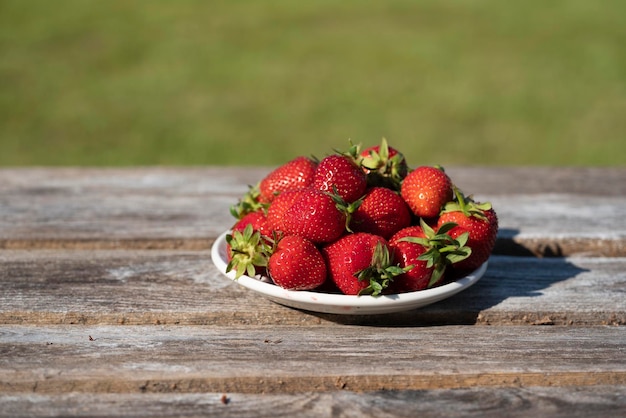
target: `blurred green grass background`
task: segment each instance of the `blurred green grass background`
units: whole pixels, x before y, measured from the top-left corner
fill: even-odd
[[[404,0],[372,1],[271,1],[0,0],[0,165],[85,165],[108,166],[141,165],[274,165],[300,155],[324,156],[335,148],[347,149],[348,139],[364,145],[377,144],[383,136],[406,155],[410,164],[501,165],[623,165],[626,161],[626,1],[616,0],[523,1],[469,0],[418,1]]]

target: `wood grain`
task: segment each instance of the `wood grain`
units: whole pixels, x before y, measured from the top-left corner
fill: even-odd
[[[542,327],[538,328],[449,326],[411,329],[364,327],[331,327],[318,330],[299,326],[234,326],[230,327],[200,326],[189,327],[177,326],[42,326],[5,326],[0,327],[0,392],[64,393],[69,391],[100,393],[189,392],[288,393],[344,389],[354,391],[443,389],[479,387],[625,385],[626,381],[626,360],[622,350],[626,343],[626,327]]]
[[[0,248],[128,249],[207,249],[218,234],[230,227],[234,220],[227,209],[270,169],[269,168],[209,167],[205,168],[61,169],[0,169]],[[626,169],[508,168],[457,168],[448,169],[450,174],[465,191],[474,193],[479,200],[491,200],[499,215],[501,229],[495,253],[502,254],[552,256],[557,255],[626,256]]]
[[[401,313],[384,315],[346,316],[309,313],[277,305],[227,279],[216,269],[206,251],[113,251],[5,250],[0,253],[0,288],[0,324],[146,324],[228,325],[237,324],[306,324],[311,326],[337,324],[383,325],[407,326],[437,324],[570,325],[626,325],[626,300],[622,295],[626,285],[626,258],[548,258],[493,256],[485,275],[477,284],[458,295],[426,308]]]
[[[109,416],[155,417],[174,416],[196,417],[205,416],[244,417],[317,417],[322,416],[387,418],[392,417],[415,417],[416,412],[422,417],[478,417],[485,418],[542,416],[575,418],[589,416],[592,411],[594,417],[614,418],[626,414],[626,386],[610,386],[568,387],[524,387],[486,388],[353,392],[349,390],[285,394],[205,393],[111,394],[69,393],[60,395],[38,394],[22,394],[0,395],[0,415],[14,418],[27,417],[50,416],[53,410],[57,415],[90,417],[99,415],[105,410]]]
[[[0,416],[91,416],[105,413],[116,416],[412,416],[623,416],[626,412],[626,298],[626,168],[450,167],[447,171],[460,188],[494,204],[500,219],[498,242],[485,276],[469,290],[423,309],[387,315],[326,315],[290,309],[267,300],[224,277],[213,265],[208,251],[216,237],[233,223],[227,208],[272,168],[208,167],[174,168],[149,167],[116,169],[54,168],[0,168]]]

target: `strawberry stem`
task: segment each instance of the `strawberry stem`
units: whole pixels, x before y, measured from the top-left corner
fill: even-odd
[[[230,249],[230,253],[231,259],[227,265],[226,270],[227,273],[235,269],[235,280],[245,274],[251,277],[255,276],[256,272],[256,267],[266,267],[271,250],[269,245],[261,235],[259,231],[255,231],[250,223],[248,224],[243,231],[235,231],[231,234],[226,235],[226,241]]]
[[[422,219],[420,219],[420,225],[426,237],[404,237],[399,240],[418,244],[425,248],[425,252],[420,255],[418,259],[427,263],[426,267],[434,269],[427,288],[430,288],[440,280],[448,266],[468,258],[471,254],[471,248],[466,245],[469,238],[469,233],[465,232],[455,239],[448,234],[458,224],[451,222],[444,223],[436,232]]]
[[[383,290],[387,288],[396,276],[403,274],[411,268],[402,268],[393,264],[392,257],[387,246],[378,241],[373,253],[371,265],[355,274],[359,281],[369,281],[368,286],[359,291],[358,295],[368,295],[377,296],[381,294]]]
[[[241,219],[249,213],[254,212],[261,209],[266,210],[267,206],[259,202],[260,193],[258,184],[254,186],[249,185],[248,190],[244,196],[234,205],[230,206],[230,214],[237,219]]]
[[[490,202],[479,203],[475,202],[471,196],[465,196],[459,188],[453,185],[453,188],[455,196],[455,200],[447,203],[444,207],[442,213],[457,212],[457,211],[462,213],[467,217],[473,216],[474,217],[482,220],[486,220],[485,212],[493,208]]]

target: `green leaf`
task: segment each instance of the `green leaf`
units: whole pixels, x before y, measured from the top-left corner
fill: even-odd
[[[434,270],[428,285],[427,288],[431,288],[433,286],[440,280],[443,275],[445,271],[445,267],[441,269],[436,269]]]
[[[381,158],[381,160],[386,161],[389,159],[389,149],[387,140],[383,137],[381,141],[381,145],[379,147],[379,154]]]
[[[247,268],[246,264],[240,263],[237,266],[236,274],[236,278],[243,276]]]
[[[420,218],[420,226],[424,232],[425,236],[429,238],[435,236],[435,233],[433,229],[425,222],[423,218]]]
[[[437,232],[437,235],[446,234],[450,232],[451,230],[457,226],[458,226],[456,223],[452,222],[446,222],[440,226]]]
[[[273,249],[260,234],[260,232],[253,229],[252,225],[248,224],[243,231],[234,231],[226,236],[226,240],[229,246],[231,259],[227,265],[226,272],[235,271],[235,280],[245,274],[253,277],[256,273],[256,267],[262,267],[266,266],[270,255]]]
[[[459,247],[462,247],[466,245],[469,239],[469,232],[465,232],[458,237],[456,239],[457,242]]]
[[[254,212],[261,209],[266,210],[268,206],[259,202],[260,193],[259,188],[259,182],[254,186],[248,185],[248,191],[236,204],[231,206],[229,209],[232,216],[238,219],[242,218],[249,213]]]
[[[360,281],[368,281],[368,286],[360,291],[359,295],[369,294],[373,296],[379,295],[383,290],[387,288],[394,278],[410,270],[393,264],[392,256],[387,246],[383,243],[379,241],[374,249],[370,266],[356,273],[355,276]]]
[[[430,242],[427,238],[417,237],[404,237],[398,240],[399,241],[403,241],[418,244],[427,247],[429,246]]]
[[[468,248],[465,252],[463,252],[451,253],[447,255],[446,259],[452,264],[459,262],[466,259],[467,258],[471,255],[471,249]]]

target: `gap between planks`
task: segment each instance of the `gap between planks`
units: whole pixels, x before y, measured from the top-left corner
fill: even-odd
[[[350,325],[378,327],[378,326],[411,328],[446,325],[505,326],[621,326],[626,325],[626,317],[623,312],[554,312],[542,310],[533,312],[512,312],[457,310],[452,311],[443,309],[425,308],[403,312],[374,315],[339,315],[310,312],[276,305],[270,310],[227,312],[127,312],[123,313],[81,312],[54,312],[16,311],[0,312],[0,324],[11,325],[118,325],[122,326],[153,325],[212,326],[257,325],[261,326],[272,325],[282,326],[289,325],[329,327],[335,325],[341,326]]]

